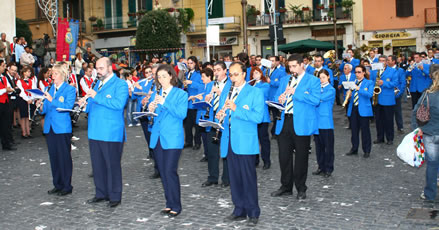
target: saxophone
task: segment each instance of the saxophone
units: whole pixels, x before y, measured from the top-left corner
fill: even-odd
[[[373,106],[376,106],[378,103],[378,96],[381,92],[382,91],[380,85],[379,87],[378,83],[381,79],[381,74],[385,71],[379,70],[379,73],[378,71],[377,76],[373,92]]]

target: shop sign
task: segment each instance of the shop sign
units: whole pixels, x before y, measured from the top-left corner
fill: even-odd
[[[401,39],[399,40],[392,40],[392,46],[395,47],[412,46],[416,46],[416,39]]]
[[[406,32],[388,32],[386,33],[378,33],[373,35],[373,38],[383,40],[390,39],[407,38],[411,36],[411,34]]]
[[[369,41],[368,44],[369,47],[372,48],[378,48],[383,47],[383,41]]]
[[[229,36],[227,37],[220,37],[220,42],[219,46],[225,46],[234,45],[238,45],[238,37],[236,36]],[[205,47],[206,45],[206,39],[198,39],[195,41],[195,45],[198,47]]]

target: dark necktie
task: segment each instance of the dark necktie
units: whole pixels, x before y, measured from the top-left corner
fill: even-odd
[[[103,83],[101,84],[100,85],[98,88],[99,91],[103,86]]]

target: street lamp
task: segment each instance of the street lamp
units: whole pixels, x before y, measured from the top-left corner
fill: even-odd
[[[244,49],[243,51],[246,53],[248,53],[247,47],[248,48],[247,30],[247,16],[246,14],[247,0],[242,0],[241,2],[242,6],[243,24],[244,31],[243,31]]]

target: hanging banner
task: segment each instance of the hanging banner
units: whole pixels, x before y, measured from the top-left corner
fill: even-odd
[[[79,27],[79,21],[71,19],[70,23],[69,24],[70,30],[70,34],[69,31],[66,35],[66,41],[69,45],[69,49],[70,59],[74,58],[76,55],[76,50],[78,41]]]
[[[64,61],[62,60],[68,61],[69,59],[69,44],[65,41],[67,30],[69,27],[69,23],[68,25],[67,19],[64,19],[58,18],[57,38],[56,47],[56,60],[59,61]]]

